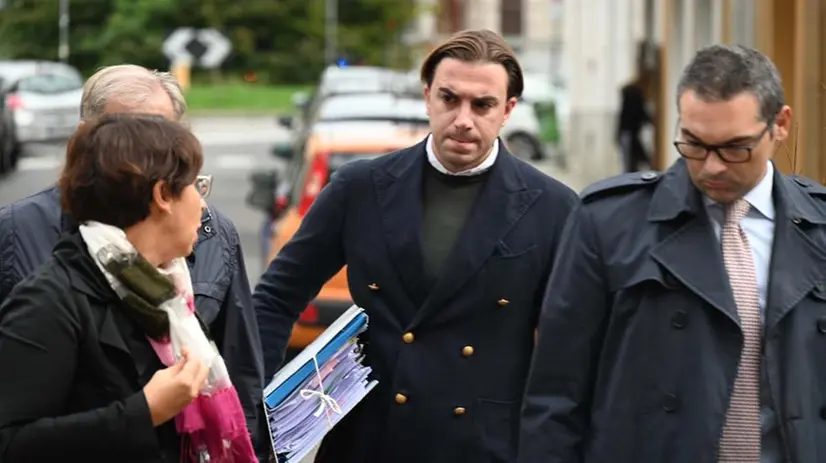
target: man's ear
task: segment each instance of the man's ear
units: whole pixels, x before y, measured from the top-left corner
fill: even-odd
[[[518,102],[518,99],[515,97],[511,97],[506,101],[505,106],[505,116],[503,126],[504,128],[505,122],[506,124],[509,119],[512,112],[512,111]]]
[[[430,95],[431,89],[429,85],[424,85],[423,88],[423,94],[426,106],[426,113],[429,118],[430,115]]]
[[[787,105],[780,110],[775,118],[775,123],[773,128],[775,140],[778,142],[782,142],[787,139],[792,129],[792,109]]]

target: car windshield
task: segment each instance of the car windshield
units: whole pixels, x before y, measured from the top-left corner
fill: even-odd
[[[405,121],[426,123],[428,119],[425,105],[423,100],[404,98],[396,98],[392,96],[384,96],[375,98],[361,97],[356,96],[352,97],[333,97],[323,103],[319,112],[319,122],[369,120]]]
[[[392,149],[385,152],[360,152],[356,153],[350,152],[334,152],[329,154],[328,159],[328,173],[325,185],[331,181],[334,175],[338,172],[341,167],[350,162],[358,160],[366,160],[373,159],[393,151]],[[309,162],[298,176],[300,180],[292,184],[293,190],[291,194],[292,200],[297,204],[301,197],[301,192],[304,187],[307,180],[308,170],[311,164]]]
[[[24,92],[43,94],[56,94],[81,89],[84,83],[76,76],[64,74],[38,74],[23,78],[19,81],[18,90]]]
[[[345,80],[338,80],[331,82],[322,89],[322,94],[337,94],[356,93],[381,92],[386,86],[384,82],[376,79],[347,79]]]
[[[333,177],[342,166],[350,162],[358,160],[366,160],[373,159],[393,151],[389,150],[386,152],[362,153],[331,153],[328,159],[328,166],[329,170],[328,181],[332,179]]]

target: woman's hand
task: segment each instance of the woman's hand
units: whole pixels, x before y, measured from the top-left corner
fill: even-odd
[[[205,385],[209,372],[208,367],[200,360],[190,355],[189,350],[184,346],[181,360],[173,366],[157,371],[143,389],[150,411],[153,423],[156,427],[168,421],[174,417],[197,397],[200,391]]]

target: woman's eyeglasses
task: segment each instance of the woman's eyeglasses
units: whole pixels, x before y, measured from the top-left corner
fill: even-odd
[[[212,175],[198,175],[195,180],[195,186],[202,198],[207,198],[211,191],[212,181],[213,178]]]

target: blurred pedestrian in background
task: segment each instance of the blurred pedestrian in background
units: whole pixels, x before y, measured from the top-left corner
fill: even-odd
[[[652,121],[645,104],[644,88],[638,78],[621,88],[621,109],[619,117],[617,139],[622,157],[623,172],[638,172],[640,164],[645,164],[650,168],[650,155],[644,146],[641,136],[643,128]]]

